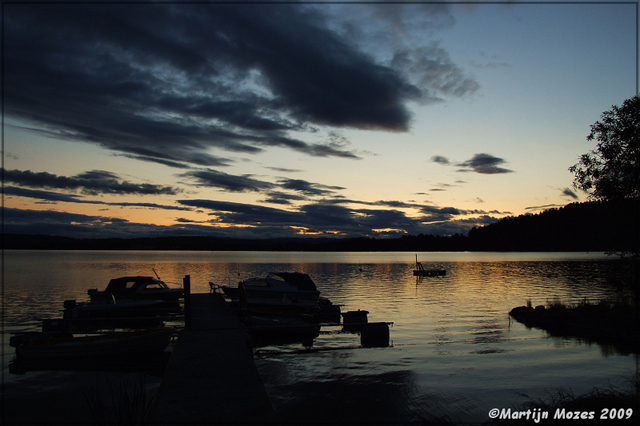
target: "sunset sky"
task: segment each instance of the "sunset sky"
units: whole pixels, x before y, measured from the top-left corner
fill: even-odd
[[[572,188],[573,175],[567,170],[597,143],[585,141],[591,126],[604,112],[637,94],[637,5],[620,3],[398,4],[302,4],[4,4],[4,129],[4,232],[81,237],[129,237],[175,235],[201,235],[259,238],[302,236],[386,236],[463,233],[506,216],[526,214],[585,200],[587,195]]]

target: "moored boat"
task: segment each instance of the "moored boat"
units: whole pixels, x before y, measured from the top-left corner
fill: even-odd
[[[162,352],[168,346],[173,333],[173,329],[165,327],[135,331],[110,332],[83,336],[47,333],[26,333],[13,336],[10,340],[10,345],[16,348],[16,355],[18,359],[40,360],[69,359],[92,359],[125,356],[136,356]]]
[[[431,270],[417,269],[418,270],[414,270],[413,275],[416,276],[424,276],[428,277],[445,276],[446,274],[446,270],[436,269]]]
[[[442,276],[446,276],[446,270],[442,269],[425,269],[421,263],[417,259],[417,254],[416,256],[416,267],[413,271],[413,276],[424,276],[429,277]]]
[[[46,333],[84,333],[93,332],[101,330],[128,329],[137,329],[156,328],[164,325],[164,317],[152,316],[150,317],[137,317],[89,318],[54,318],[42,320],[42,331]]]
[[[139,300],[143,299],[152,300],[176,301],[184,295],[183,289],[179,288],[171,288],[164,282],[159,279],[148,276],[128,276],[110,280],[105,290],[101,291],[97,289],[89,289],[88,291],[91,301],[105,300],[111,300],[114,298],[117,300]]]
[[[169,300],[137,299],[124,299],[119,301],[115,300],[103,299],[87,302],[82,302],[78,303],[74,300],[68,300],[64,302],[64,306],[63,319],[90,318],[125,318],[148,317],[176,312],[181,308],[177,301]]]
[[[224,286],[220,287],[228,298],[239,301],[241,305],[285,308],[309,308],[317,306],[320,294],[311,278],[306,274],[295,272],[273,272],[262,278],[250,278],[239,283],[237,287]]]

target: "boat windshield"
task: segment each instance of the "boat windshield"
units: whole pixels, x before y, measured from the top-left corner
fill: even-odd
[[[284,278],[276,274],[271,274],[267,277],[270,279],[283,282],[287,282]]]
[[[280,272],[278,273],[272,273],[269,277],[273,279],[278,279],[285,282],[295,286],[300,290],[313,291],[318,291],[314,283],[310,277],[306,274],[295,272]]]
[[[157,282],[147,284],[144,288],[144,290],[147,291],[162,290],[166,288],[166,286],[162,285],[165,283]]]

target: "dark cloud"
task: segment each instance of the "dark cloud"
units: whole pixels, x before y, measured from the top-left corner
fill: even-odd
[[[439,214],[454,215],[458,215],[463,214],[463,211],[453,207],[446,207],[442,208],[433,206],[425,206],[421,208],[421,212],[425,214]]]
[[[548,204],[546,205],[525,207],[525,210],[538,211],[542,211],[555,208],[560,208],[566,206],[563,204]]]
[[[472,226],[480,226],[485,223],[498,220],[479,210],[462,210],[451,207],[440,208],[432,206],[422,206],[421,215],[415,217],[409,216],[405,212],[393,209],[355,209],[346,207],[333,202],[325,202],[306,204],[295,210],[288,210],[238,203],[198,199],[177,201],[182,205],[210,211],[210,215],[215,217],[214,221],[231,225],[256,227],[269,231],[269,235],[287,234],[293,227],[304,228],[317,233],[334,233],[345,236],[369,236],[378,235],[376,230],[393,229],[400,233],[446,235],[454,233],[466,233]],[[397,207],[408,207],[402,203]],[[391,202],[378,202],[385,205]],[[478,218],[469,217],[478,214]]]
[[[300,195],[286,193],[278,191],[274,191],[266,194],[267,198],[263,202],[275,204],[288,205],[292,204],[292,201],[303,201],[308,199],[308,197]]]
[[[177,176],[194,180],[196,185],[217,188],[224,191],[233,192],[265,192],[269,197],[268,201],[280,204],[289,204],[289,201],[307,199],[307,197],[329,196],[336,197],[336,192],[345,188],[338,186],[331,186],[299,179],[282,178],[278,180],[276,184],[252,178],[251,175],[233,175],[210,169],[204,170],[191,170]],[[304,196],[286,194],[275,189],[287,190],[297,192]]]
[[[421,100],[428,103],[443,101],[442,96],[450,96],[461,97],[475,93],[479,88],[479,84],[472,78],[465,76],[463,71],[450,59],[448,52],[436,44],[428,46],[423,46],[396,52],[391,65],[400,72],[410,70],[410,79],[415,81],[416,86],[425,88],[424,95]]]
[[[419,234],[423,229],[422,224],[418,219],[408,217],[405,213],[397,210],[387,209],[383,210],[373,209],[362,209],[357,211],[358,215],[357,219],[361,227],[372,230],[389,229],[396,229],[402,232]]]
[[[337,186],[329,186],[321,184],[309,182],[301,179],[287,179],[278,179],[278,184],[284,189],[300,192],[309,196],[326,196],[335,194],[335,192],[346,188]]]
[[[511,214],[511,212],[502,212],[495,210],[488,212],[484,210],[473,209],[473,210],[460,209],[453,207],[440,207],[433,205],[425,205],[424,203],[408,202],[389,200],[382,200],[371,202],[357,200],[344,198],[323,199],[321,204],[330,205],[362,205],[380,207],[390,207],[394,209],[412,209],[416,211],[419,216],[415,223],[429,223],[441,221],[452,220],[456,217],[478,215],[487,216],[488,214],[505,215]],[[385,211],[383,210],[353,210],[359,213],[367,211],[366,215],[373,211]],[[400,214],[404,215],[406,214],[400,211]]]
[[[403,202],[402,201],[390,200],[382,200],[372,203],[372,205],[383,206],[397,208],[408,208],[421,206],[419,204]]]
[[[153,209],[165,210],[169,210],[188,211],[192,209],[178,206],[174,206],[162,205],[154,203],[141,203],[123,202],[113,203],[115,202],[105,203],[105,204],[110,206],[125,207],[137,207]]]
[[[428,190],[431,192],[438,192],[447,191],[447,190],[456,186],[458,186],[457,185],[442,183],[438,184],[437,185],[437,186]]]
[[[192,230],[183,225],[167,226],[133,223],[126,220],[114,217],[88,215],[54,211],[42,211],[4,208],[4,231],[8,233],[37,235],[35,234],[65,236],[75,238],[129,238],[136,236],[155,237],[177,235],[204,235],[211,234],[211,228],[202,227]]]
[[[275,171],[285,173],[298,173],[302,171],[302,170],[297,169],[293,169],[278,167],[264,167],[266,168]]]
[[[193,170],[181,174],[178,176],[194,179],[197,185],[216,188],[226,191],[233,192],[258,192],[276,187],[274,184],[264,181],[253,179],[247,175],[243,176],[232,175],[210,169],[205,170]]]
[[[4,186],[3,191],[6,196],[15,196],[31,198],[52,202],[62,202],[85,203],[90,203],[90,201],[82,200],[79,195],[60,194],[55,192],[40,190],[33,190],[24,188],[9,186]]]
[[[486,214],[475,217],[469,217],[482,211],[465,211],[453,208],[425,207],[422,216],[414,217],[396,209],[353,209],[338,205],[322,203],[308,204],[296,210],[287,210],[241,203],[196,199],[197,200],[178,200],[178,209],[207,211],[211,219],[207,221],[197,221],[185,218],[178,218],[175,225],[163,226],[135,223],[113,217],[76,214],[63,212],[26,210],[5,208],[5,232],[10,233],[42,234],[89,238],[146,236],[198,235],[225,236],[239,238],[262,238],[293,237],[299,234],[300,229],[323,235],[336,235],[348,237],[367,236],[387,237],[401,235],[405,233],[414,234],[450,235],[456,233],[465,234],[474,226],[481,226],[498,220]],[[128,206],[153,207],[134,203],[121,203]]]
[[[425,52],[401,52],[392,67],[380,63],[335,33],[321,9],[301,4],[27,4],[10,4],[4,10],[5,111],[8,117],[18,118],[53,137],[90,142],[140,160],[157,162],[174,168],[187,164],[217,168],[230,160],[210,154],[211,148],[243,153],[259,153],[267,147],[279,146],[315,156],[358,158],[355,153],[328,138],[327,143],[310,144],[288,136],[291,131],[317,131],[317,126],[408,131],[411,119],[407,102],[431,99],[434,91],[459,97],[473,90],[473,81],[464,77],[442,49],[432,46]],[[420,79],[408,78],[401,64],[421,65]]]
[[[189,219],[183,218],[175,218],[176,222],[181,223],[207,223],[204,221],[197,221]]]
[[[456,216],[464,215],[467,213],[456,208],[450,207],[444,207],[444,208],[433,206],[424,206],[419,210],[422,215],[421,220],[424,222],[437,222],[446,221],[450,220]]]
[[[295,237],[298,231],[287,226],[241,227],[218,227],[209,223],[197,222],[186,219],[180,219],[178,224],[167,226],[136,223],[112,217],[87,215],[53,211],[42,211],[5,208],[4,213],[5,217],[4,228],[5,233],[36,235],[34,234],[65,236],[75,238],[130,238],[134,236],[156,237],[177,236],[205,236],[247,238]]]
[[[352,232],[357,231],[360,226],[355,213],[349,209],[338,205],[316,204],[308,204],[300,208],[300,216],[304,217],[305,225],[313,229],[334,230],[339,230],[343,231],[347,229]]]
[[[507,162],[504,159],[496,157],[492,155],[484,153],[477,153],[469,160],[454,165],[463,168],[458,170],[460,172],[473,172],[483,174],[495,174],[510,173],[514,171],[507,169],[498,166]],[[431,157],[430,161],[444,165],[451,165],[453,164],[447,157],[436,155]],[[463,181],[456,181],[456,183],[466,183]]]
[[[192,167],[190,165],[185,163],[157,157],[151,156],[138,155],[128,154],[118,154],[118,156],[129,158],[142,161],[155,163],[164,165],[169,167],[181,169],[187,169]],[[213,166],[228,166],[230,161],[230,160],[219,158],[217,160],[210,156],[210,161],[208,161],[208,165]]]
[[[447,165],[450,163],[448,158],[443,156],[437,155],[431,157],[431,161],[437,163],[445,165]]]
[[[97,200],[91,200],[82,198],[78,195],[62,194],[54,192],[41,190],[33,190],[24,188],[9,186],[4,186],[4,194],[8,196],[16,196],[36,199],[51,203],[64,202],[86,204],[94,204],[119,207],[138,207],[154,209],[187,211],[191,209],[185,207],[164,205],[153,203],[112,202],[108,202]]]
[[[4,181],[23,186],[34,188],[51,188],[67,190],[80,190],[82,193],[90,195],[105,194],[111,194],[160,195],[174,195],[180,191],[172,187],[150,184],[137,184],[122,180],[116,175],[110,172],[97,170],[89,171],[71,177],[61,176],[46,172],[33,172],[29,170],[24,171],[16,170],[4,170]]]
[[[182,205],[209,210],[211,215],[216,216],[220,222],[237,225],[286,228],[295,227],[303,227],[313,229],[345,231],[360,230],[354,213],[347,209],[339,206],[310,204],[302,207],[296,211],[283,210],[269,207],[238,203],[208,200],[183,200],[177,201]]]
[[[121,227],[126,221],[122,219],[98,216],[92,216],[62,212],[28,210],[9,208],[4,208],[4,229],[5,233],[59,235],[79,238],[86,237],[98,237],[102,231],[108,228],[115,230]],[[112,232],[110,236],[115,234]]]
[[[178,200],[179,204],[186,206],[194,207],[211,211],[211,214],[217,216],[220,222],[238,225],[274,225],[301,226],[304,219],[299,213],[262,206],[248,204],[220,201],[197,199],[195,200]]]
[[[566,188],[562,190],[562,195],[565,196],[569,197],[573,199],[578,199],[579,197],[576,193],[569,188]]]
[[[337,157],[353,159],[360,159],[360,157],[354,153],[349,151],[342,150],[337,148],[331,144],[324,145],[318,144],[313,144],[301,150],[311,155],[318,157],[331,157],[329,156]]]
[[[464,168],[458,171],[466,172],[471,171],[482,174],[495,174],[510,173],[514,171],[497,166],[506,162],[505,160],[491,155],[489,154],[482,153],[478,154],[475,154],[471,159],[456,165]]]

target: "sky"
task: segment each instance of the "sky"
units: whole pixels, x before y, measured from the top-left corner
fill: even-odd
[[[573,188],[569,168],[598,143],[585,139],[601,114],[637,94],[637,5],[632,3],[387,3],[195,4],[187,3],[109,4],[3,3],[3,143],[4,233],[43,234],[87,238],[199,235],[244,238],[315,237],[396,237],[406,234],[454,235],[498,220],[587,200],[588,195]]]

